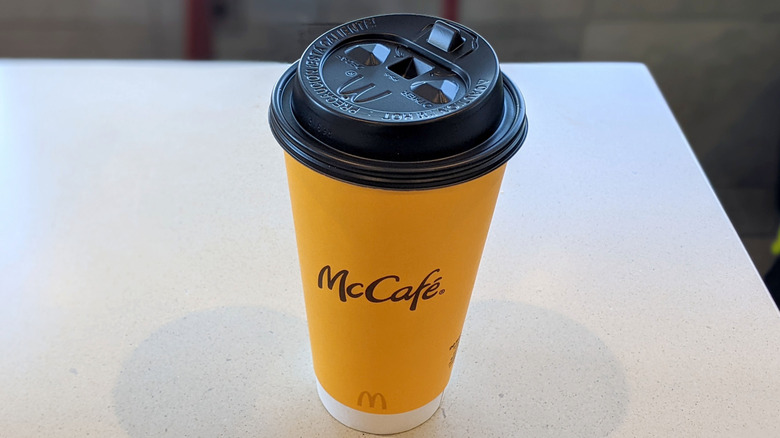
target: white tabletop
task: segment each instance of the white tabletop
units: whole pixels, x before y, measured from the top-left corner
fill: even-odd
[[[267,125],[270,90],[285,65],[253,63],[1,61],[0,68],[0,432],[7,437],[359,436],[332,419],[318,402],[310,360],[304,310],[282,154]],[[502,67],[526,96],[530,128],[527,142],[508,165],[454,371],[440,411],[406,436],[653,437],[780,437],[780,317],[647,69],[637,64],[507,64]]]

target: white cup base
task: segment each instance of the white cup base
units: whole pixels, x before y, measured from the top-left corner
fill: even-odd
[[[376,434],[389,434],[398,433],[409,430],[425,422],[435,413],[439,406],[444,392],[435,397],[432,401],[421,407],[407,412],[395,414],[376,414],[363,412],[340,403],[324,390],[317,379],[317,389],[319,397],[327,411],[338,421],[351,428],[361,431]]]

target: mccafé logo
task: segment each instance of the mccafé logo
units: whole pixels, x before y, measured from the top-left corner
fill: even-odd
[[[435,269],[427,275],[416,285],[406,285],[399,287],[400,277],[395,275],[389,275],[378,278],[369,283],[355,282],[349,281],[349,270],[340,270],[334,274],[330,265],[326,265],[320,271],[318,277],[318,287],[322,289],[326,288],[332,291],[337,289],[340,301],[345,302],[349,299],[358,299],[363,298],[372,303],[410,301],[410,311],[415,311],[420,300],[429,300],[444,293],[445,289],[440,289],[442,277],[438,274],[441,269]]]

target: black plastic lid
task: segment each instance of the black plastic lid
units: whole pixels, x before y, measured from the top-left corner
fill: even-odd
[[[288,153],[306,166],[337,179],[372,187],[394,189],[420,189],[448,186],[481,176],[505,163],[521,146],[527,131],[524,102],[518,90],[500,71],[495,51],[478,34],[460,24],[430,16],[397,14],[364,18],[335,28],[316,39],[305,51],[300,61],[287,70],[274,89],[269,117],[273,134]]]

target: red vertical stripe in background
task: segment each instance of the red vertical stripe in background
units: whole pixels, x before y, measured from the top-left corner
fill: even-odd
[[[211,0],[186,0],[186,58],[192,60],[202,60],[211,59],[212,55],[211,13]]]
[[[442,0],[442,14],[443,18],[453,21],[459,21],[458,12],[458,0]]]

